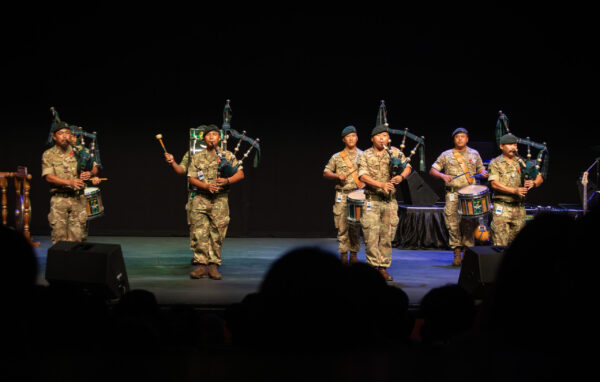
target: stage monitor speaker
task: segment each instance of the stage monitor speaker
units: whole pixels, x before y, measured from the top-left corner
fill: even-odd
[[[437,194],[422,178],[417,171],[412,171],[403,183],[400,184],[404,199],[404,204],[419,206],[431,206],[439,200],[439,196]]]
[[[490,288],[488,287],[495,282],[498,269],[503,258],[505,246],[490,246],[479,246],[467,247],[464,254],[458,282],[468,293],[476,299],[482,299]]]
[[[78,288],[100,295],[108,299],[118,299],[129,290],[129,286],[127,274],[120,244],[110,244],[83,242],[74,242],[60,241],[48,249],[45,278],[50,285]]]

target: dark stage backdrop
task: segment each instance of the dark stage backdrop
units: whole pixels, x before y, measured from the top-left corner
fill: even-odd
[[[182,18],[109,19],[95,15],[60,19],[42,17],[5,26],[2,71],[4,101],[2,105],[3,126],[0,147],[0,171],[14,171],[17,165],[27,165],[32,176],[33,235],[48,234],[49,187],[41,178],[40,162],[51,121],[50,106],[56,107],[64,121],[98,133],[104,169],[100,175],[110,178],[100,186],[106,216],[91,222],[90,235],[187,235],[185,211],[185,178],[177,176],[165,162],[155,135],[162,132],[167,149],[180,160],[188,147],[188,129],[203,124],[222,124],[222,109],[227,98],[233,109],[232,127],[261,139],[263,154],[259,168],[252,168],[246,160],[246,179],[233,187],[230,197],[231,217],[229,236],[313,237],[335,235],[332,218],[333,183],[322,179],[322,169],[332,154],[341,149],[340,131],[350,123],[358,127],[360,149],[370,147],[369,137],[382,98],[387,103],[391,127],[426,136],[426,164],[428,169],[440,152],[451,147],[450,133],[459,125],[469,129],[472,142],[493,142],[498,109],[507,112],[513,133],[547,143],[551,154],[550,177],[541,189],[531,192],[530,203],[545,205],[580,202],[576,182],[582,171],[598,156],[598,60],[593,51],[596,25],[573,17],[558,24],[559,10],[552,18],[536,17],[536,11],[485,9],[477,23],[466,17],[444,24],[386,17],[311,17],[306,12],[274,17],[238,14],[235,21],[207,24]],[[424,179],[441,195],[442,183],[423,173]],[[486,161],[498,152],[483,153]]]

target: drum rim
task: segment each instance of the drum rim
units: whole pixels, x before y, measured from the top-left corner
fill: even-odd
[[[457,191],[459,198],[462,196],[467,196],[465,197],[473,196],[477,196],[482,195],[489,194],[489,188],[486,186],[481,186],[485,188],[481,191],[476,193],[461,193],[461,190],[465,188],[473,186],[474,185],[470,185],[462,188]],[[476,186],[480,186],[482,185],[478,185]]]

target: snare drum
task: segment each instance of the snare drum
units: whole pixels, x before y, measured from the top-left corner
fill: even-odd
[[[483,216],[489,212],[491,208],[490,195],[488,187],[481,185],[469,185],[458,190],[459,205],[458,212],[461,216],[466,218]]]
[[[365,195],[363,189],[359,189],[351,192],[347,195],[347,220],[349,224],[360,225],[361,223],[360,221],[363,213],[363,209],[365,201]]]
[[[91,220],[101,216],[104,214],[104,208],[102,202],[100,191],[99,187],[88,187],[84,189],[84,194],[86,198],[86,207],[88,216],[87,219]]]

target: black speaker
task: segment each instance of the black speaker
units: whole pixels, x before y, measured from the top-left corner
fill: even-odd
[[[400,184],[404,199],[404,204],[419,206],[430,206],[434,204],[439,200],[439,196],[437,194],[422,178],[417,171],[412,171],[403,183]]]
[[[45,277],[50,285],[85,289],[91,293],[98,294],[108,299],[117,299],[129,290],[129,286],[127,274],[120,244],[110,244],[83,242],[74,242],[60,241],[48,249]]]
[[[466,291],[476,299],[480,299],[484,297],[490,285],[494,283],[496,279],[496,275],[504,254],[505,246],[473,246],[466,249],[464,254],[458,282]]]

